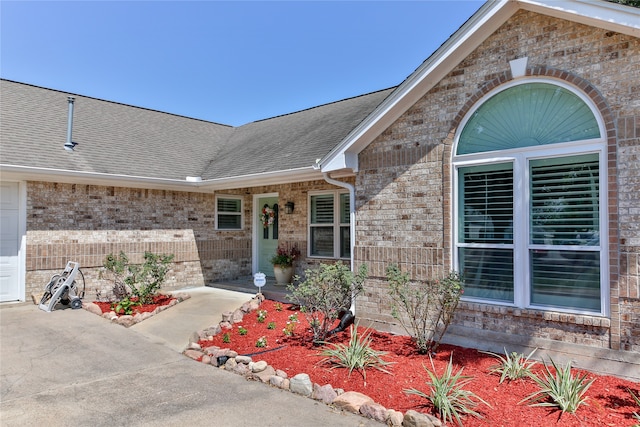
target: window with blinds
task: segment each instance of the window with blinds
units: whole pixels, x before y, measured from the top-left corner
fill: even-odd
[[[242,199],[239,197],[216,197],[216,228],[222,230],[238,230],[242,229]]]
[[[600,275],[599,260],[600,248],[599,163],[597,154],[588,154],[575,156],[530,161],[530,225],[529,248],[532,276],[531,303],[595,310],[600,309]]]
[[[349,197],[348,193],[338,192],[332,192],[328,193],[310,195],[310,216],[309,231],[310,255],[313,256],[335,258],[350,258],[350,216]]]
[[[601,224],[606,224],[606,211],[602,205],[606,197],[603,168],[606,163],[606,140],[596,106],[572,87],[543,79],[532,79],[498,90],[485,98],[475,111],[471,111],[458,139],[453,160],[457,181],[455,191],[455,268],[465,276],[464,297],[523,307],[574,312],[607,314],[606,300],[608,291],[606,256],[608,251],[606,228],[600,229]]]
[[[460,270],[465,278],[465,296],[514,302],[513,275],[513,167],[511,163],[504,164],[467,167],[458,169],[459,180],[458,255]]]

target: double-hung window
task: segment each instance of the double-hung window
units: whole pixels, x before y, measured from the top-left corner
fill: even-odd
[[[216,197],[216,229],[221,230],[241,230],[243,222],[242,205],[242,198],[238,196],[221,195]]]
[[[456,267],[465,277],[465,298],[517,306],[585,313],[607,314],[608,280],[606,233],[606,151],[603,128],[589,102],[569,88],[541,80],[510,86],[491,95],[469,116],[458,139],[454,160],[455,199],[454,256]]]
[[[341,191],[330,191],[332,192],[312,193],[309,197],[310,214],[309,225],[309,255],[318,257],[339,258],[350,258],[350,217],[349,194]]]

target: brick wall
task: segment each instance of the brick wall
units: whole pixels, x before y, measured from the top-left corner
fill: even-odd
[[[106,255],[124,251],[132,263],[142,262],[145,251],[175,255],[174,262],[164,286],[166,290],[195,287],[218,281],[231,280],[251,275],[252,252],[253,194],[278,192],[281,205],[292,200],[295,204],[294,214],[280,216],[279,241],[298,245],[304,257],[297,264],[297,273],[301,274],[304,269],[319,263],[321,259],[306,259],[307,241],[308,191],[337,188],[322,181],[317,181],[270,187],[242,188],[217,193],[240,195],[244,198],[244,228],[240,231],[215,231],[215,194],[210,194],[40,182],[27,182],[27,195],[26,294],[39,293],[53,275],[62,271],[68,261],[78,261],[86,281],[88,295],[92,297],[96,291],[107,292],[112,285],[98,277]]]
[[[509,60],[528,56],[528,74],[566,81],[579,87],[595,102],[605,120],[609,149],[609,198],[606,202],[609,216],[610,300],[610,318],[579,316],[533,310],[514,310],[488,304],[461,303],[455,322],[462,326],[584,344],[597,347],[638,351],[640,344],[638,323],[640,311],[638,264],[640,231],[640,206],[637,196],[639,191],[640,111],[637,95],[640,91],[640,41],[635,38],[521,10],[494,33],[360,154],[357,178],[357,245],[354,262],[370,264],[372,277],[366,283],[367,290],[358,300],[358,316],[385,329],[398,329],[390,315],[383,270],[391,262],[397,263],[417,281],[441,275],[451,268],[451,152],[454,136],[464,114],[488,91],[511,79]]]

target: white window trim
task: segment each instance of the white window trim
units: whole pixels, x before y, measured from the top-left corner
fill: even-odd
[[[608,212],[608,183],[607,134],[601,114],[593,102],[580,91],[562,81],[546,78],[529,78],[515,80],[488,93],[469,110],[457,130],[451,154],[452,158],[451,215],[452,220],[451,235],[452,240],[451,255],[454,270],[459,271],[458,246],[458,168],[470,166],[512,162],[514,170],[514,209],[513,244],[504,247],[513,246],[514,261],[514,304],[493,300],[462,296],[463,301],[487,303],[496,305],[511,306],[526,309],[536,309],[576,314],[610,316],[610,304]],[[532,305],[530,301],[530,273],[528,254],[529,218],[528,214],[529,196],[529,161],[541,158],[549,158],[583,154],[598,153],[600,165],[599,171],[600,189],[599,193],[600,203],[600,299],[601,307],[600,312],[562,308],[554,306]],[[456,155],[460,134],[475,111],[496,94],[511,87],[532,82],[539,82],[560,86],[572,92],[587,104],[596,118],[600,131],[601,138],[540,146],[460,155]]]
[[[244,229],[244,199],[242,196],[227,194],[221,194],[215,196],[215,207],[214,224],[215,230],[224,231],[240,231]],[[240,200],[240,213],[228,212],[223,212],[220,214],[231,215],[240,215],[240,228],[226,228],[220,229],[218,225],[218,214],[219,216],[218,207],[218,199],[227,199]]]
[[[346,190],[329,190],[323,191],[319,190],[317,191],[310,191],[308,194],[308,218],[307,222],[308,226],[307,235],[307,241],[309,242],[307,250],[307,257],[315,259],[332,259],[349,260],[349,257],[340,257],[340,229],[343,227],[349,227],[350,223],[340,223],[340,195],[350,193]],[[333,195],[334,203],[334,221],[332,225],[333,229],[333,256],[329,257],[328,256],[312,255],[311,240],[311,231],[313,226],[311,222],[312,215],[311,200],[312,196],[317,196],[319,195]],[[330,225],[328,224],[318,224],[318,226],[327,227]]]

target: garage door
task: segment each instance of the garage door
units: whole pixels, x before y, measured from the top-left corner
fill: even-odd
[[[19,249],[20,245],[19,224],[19,188],[18,183],[0,183],[0,302],[20,300],[19,265]]]

